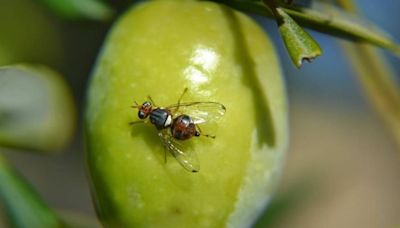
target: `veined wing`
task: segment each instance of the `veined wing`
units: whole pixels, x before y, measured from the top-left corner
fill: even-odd
[[[225,114],[226,110],[225,106],[220,103],[216,102],[190,102],[186,103],[175,104],[167,107],[172,113],[174,118],[178,116],[183,114],[187,115],[191,117],[195,124],[198,124],[206,122],[215,121],[221,118]]]
[[[197,156],[195,152],[191,150],[187,150],[185,151],[183,150],[183,146],[175,139],[172,136],[168,131],[168,129],[167,129],[160,131],[158,134],[159,136],[166,148],[185,169],[190,172],[198,172],[200,168],[199,162]]]

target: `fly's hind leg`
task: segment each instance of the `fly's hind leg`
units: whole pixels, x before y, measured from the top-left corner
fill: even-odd
[[[169,150],[168,146],[169,148],[168,140],[165,135],[164,135],[162,131],[161,130],[158,134],[158,136],[162,139],[164,151],[164,162],[166,165],[167,161],[167,150]]]
[[[167,161],[167,150],[168,150],[166,145],[165,147],[164,145],[164,162],[166,165]]]

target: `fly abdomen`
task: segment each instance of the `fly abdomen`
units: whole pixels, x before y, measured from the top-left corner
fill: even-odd
[[[199,136],[199,134],[196,130],[196,127],[192,120],[189,116],[185,115],[181,115],[176,118],[175,118],[173,123],[171,127],[171,133],[174,138],[180,140],[186,140],[194,136]]]
[[[155,125],[158,130],[160,130],[166,128],[170,126],[172,122],[172,118],[171,115],[168,110],[160,108],[159,108],[152,110],[152,112],[150,114],[150,122]]]

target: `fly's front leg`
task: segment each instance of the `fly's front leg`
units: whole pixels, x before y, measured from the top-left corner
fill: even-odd
[[[135,101],[134,100],[135,105],[132,105],[131,108],[136,108],[138,109],[142,106],[140,105]]]

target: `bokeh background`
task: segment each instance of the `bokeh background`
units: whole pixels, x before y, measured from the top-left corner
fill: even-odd
[[[315,32],[310,31],[323,48],[323,55],[311,64],[306,63],[301,70],[296,69],[288,57],[273,21],[260,17],[254,17],[275,42],[285,75],[289,97],[291,140],[290,148],[285,165],[281,183],[264,226],[275,227],[400,227],[400,155],[391,136],[368,101],[343,51],[338,39]],[[73,143],[62,153],[55,155],[41,155],[1,148],[0,149],[10,161],[30,182],[51,207],[64,211],[81,213],[94,218],[95,214],[92,204],[85,170],[84,147],[82,127],[82,116],[86,86],[92,68],[106,34],[113,21],[99,22],[87,20],[66,20],[59,17],[35,0],[0,0],[0,44],[6,42],[9,46],[0,45],[0,61],[2,65],[21,61],[45,64],[52,67],[64,75],[71,88],[78,108],[79,124]],[[400,34],[399,19],[400,0],[360,0],[356,2],[366,17],[387,31],[400,43]],[[23,59],[2,56],[2,47],[27,53]],[[400,75],[399,59],[385,53],[397,76]],[[129,1],[109,1],[122,11]]]

